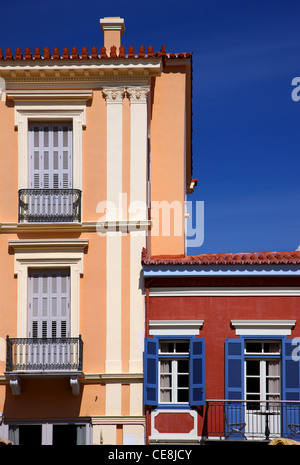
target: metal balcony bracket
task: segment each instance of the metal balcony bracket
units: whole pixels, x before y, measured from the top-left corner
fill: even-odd
[[[19,377],[15,376],[13,377],[11,377],[9,383],[10,381],[10,385],[12,392],[13,395],[20,395],[21,393],[21,381]]]
[[[77,376],[74,376],[70,377],[70,384],[73,396],[74,395],[79,395],[80,391],[80,387],[79,378]]]

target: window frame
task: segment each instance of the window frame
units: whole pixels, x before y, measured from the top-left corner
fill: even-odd
[[[257,394],[260,398],[259,402],[268,402],[268,397],[272,394],[267,392],[267,380],[270,376],[267,373],[267,362],[274,360],[279,361],[279,376],[280,392],[273,395],[279,396],[279,400],[281,400],[282,394],[282,379],[283,375],[282,354],[282,338],[278,337],[270,336],[263,337],[259,336],[255,337],[246,337],[245,335],[244,340],[244,397],[247,402],[251,403],[251,400],[246,398],[249,393],[247,391],[247,371],[246,367],[248,361],[254,360],[259,362],[259,372],[260,388]],[[262,344],[262,345],[267,342],[279,342],[280,344],[279,352],[271,352],[269,353],[264,351],[263,347],[261,352],[246,352],[246,345],[248,341],[251,342],[256,342]],[[252,401],[255,403],[255,400]]]
[[[70,277],[70,267],[62,268],[45,268],[28,268],[28,337],[33,339],[40,338],[49,338],[53,339],[69,337],[70,329],[70,298],[71,294]],[[62,284],[61,278],[66,277],[65,284],[66,288],[64,292],[58,293]],[[61,307],[61,297],[66,303],[65,310],[65,316]],[[33,300],[36,299],[38,306],[36,315],[34,315],[34,307]],[[56,292],[53,292],[53,277],[57,286]],[[53,311],[53,298],[56,303],[55,310],[55,314]],[[35,278],[37,289],[34,293],[34,282]],[[46,278],[46,289],[41,289],[44,285]],[[46,302],[46,307],[44,312],[44,302]]]
[[[159,338],[158,349],[158,370],[159,368],[158,377],[158,403],[161,407],[162,404],[169,405],[189,405],[189,401],[183,402],[178,401],[178,394],[180,389],[178,385],[178,378],[179,374],[178,369],[178,364],[179,360],[188,360],[190,366],[190,342],[189,338],[185,339],[184,336],[181,338]],[[163,388],[161,385],[161,377],[164,373],[161,372],[161,360],[171,361],[171,370],[170,374],[171,382],[170,389],[171,397],[171,401],[167,402],[160,401],[161,395]],[[181,352],[165,353],[160,351],[161,340],[162,341],[176,344],[179,341],[184,342],[188,342],[189,346],[189,350],[185,353]],[[187,389],[185,386],[184,390],[188,390],[188,396],[189,398],[190,385],[190,381],[189,379]],[[190,368],[189,366],[188,376],[190,379]]]
[[[145,378],[144,381],[144,401],[146,405],[152,405],[164,409],[186,409],[193,406],[204,405],[205,401],[205,338],[188,335],[158,335],[149,338],[145,338],[144,365]],[[167,402],[169,403],[160,402],[159,395],[159,341],[169,341],[172,340],[189,341],[189,402]],[[197,353],[195,346],[201,344],[201,352]],[[149,351],[149,342],[153,346]]]
[[[29,270],[40,269],[47,269],[70,268],[70,299],[71,303],[70,308],[70,337],[78,337],[80,333],[80,279],[83,274],[83,261],[85,248],[88,246],[88,240],[84,239],[66,240],[49,240],[45,241],[41,240],[13,240],[9,241],[9,246],[13,248],[15,253],[14,264],[14,273],[17,277],[17,338],[26,338],[28,333],[28,278]]]
[[[17,429],[21,426],[41,426],[41,445],[53,445],[53,427],[59,425],[65,425],[85,426],[85,445],[89,445],[92,444],[92,425],[89,421],[84,419],[79,421],[70,419],[69,421],[67,420],[47,422],[45,421],[41,422],[35,421],[14,422],[10,422],[6,424],[6,433],[7,437],[13,440],[13,430]]]
[[[82,187],[83,181],[82,177],[83,149],[83,130],[86,126],[86,111],[87,101],[92,98],[93,91],[71,90],[67,90],[61,91],[55,90],[54,91],[26,92],[22,91],[20,94],[15,91],[9,91],[7,96],[14,101],[15,122],[15,126],[18,130],[18,189],[29,189],[29,171],[28,167],[29,161],[28,157],[29,153],[29,122],[33,121],[38,122],[46,122],[68,121],[72,122],[73,134],[72,147],[73,145],[73,188],[82,191]]]

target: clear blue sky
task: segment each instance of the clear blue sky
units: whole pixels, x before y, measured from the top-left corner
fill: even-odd
[[[131,44],[135,47],[152,45],[156,51],[164,43],[168,52],[193,52],[193,132],[194,176],[199,180],[193,199],[205,202],[204,244],[190,253],[242,252],[295,250],[300,244],[300,103],[292,100],[292,78],[300,76],[300,0],[201,0],[189,1],[165,0],[146,2],[136,1],[54,0],[50,2],[14,0],[14,2],[1,2],[0,49],[37,47],[62,48],[102,46],[104,42],[98,19],[105,16],[120,16],[124,18],[126,31],[122,41],[126,48]]]

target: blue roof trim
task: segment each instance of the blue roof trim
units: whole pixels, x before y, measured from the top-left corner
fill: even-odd
[[[153,266],[149,265],[144,265],[143,268],[144,277],[192,277],[217,275],[224,276],[300,276],[300,265],[282,264],[275,265],[274,263],[269,265],[208,265],[157,265]]]

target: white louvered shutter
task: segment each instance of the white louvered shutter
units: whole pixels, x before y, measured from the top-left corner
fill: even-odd
[[[73,185],[73,172],[72,168],[73,164],[72,149],[72,127],[71,123],[65,122],[57,123],[30,123],[29,128],[29,189],[72,189]],[[30,214],[35,215],[55,215],[59,216],[72,215],[72,208],[73,202],[72,193],[64,191],[53,192],[41,191],[31,196],[30,205]]]
[[[29,128],[29,188],[38,189],[72,189],[72,127],[71,123],[30,123]]]
[[[33,338],[54,338],[69,337],[70,333],[70,275],[69,270],[32,270],[29,274],[28,299],[28,337]]]

